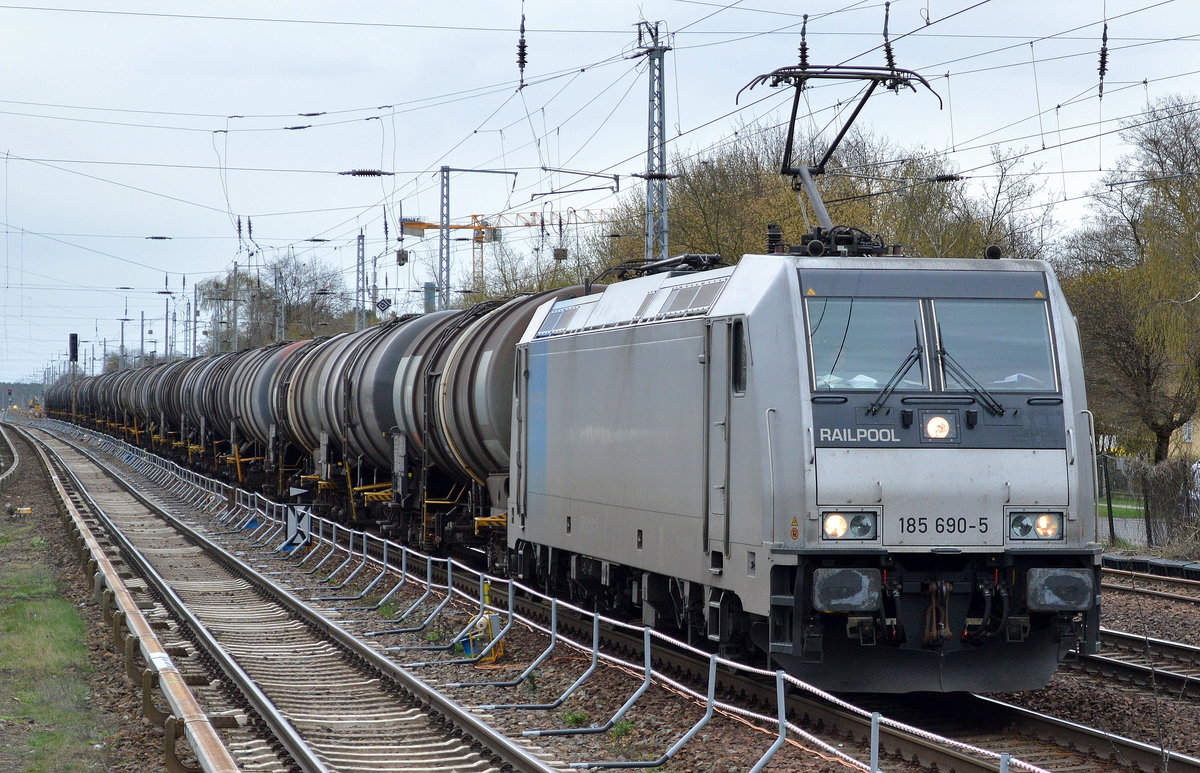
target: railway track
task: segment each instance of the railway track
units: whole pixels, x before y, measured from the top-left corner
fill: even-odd
[[[1200,604],[1200,581],[1141,572],[1103,568],[1101,587],[1105,590],[1131,593],[1186,602]]]
[[[328,550],[318,545],[298,560],[275,554],[271,549],[281,538],[273,535],[269,526],[257,526],[257,515],[249,518],[257,528],[238,528],[247,525],[246,520],[238,524],[236,516],[232,519],[224,506],[217,514],[224,520],[214,525],[210,514],[209,536],[228,541],[228,549],[240,554],[241,560],[268,574],[281,585],[287,584],[295,596],[308,599],[334,618],[341,628],[357,629],[356,622],[371,622],[374,628],[382,629],[378,615],[368,618],[365,613],[348,611],[344,603],[340,608],[334,599],[355,598],[353,587],[331,592],[347,584],[342,570],[351,560],[351,552],[362,550],[361,543],[351,543],[352,549]],[[455,672],[437,661],[455,659],[455,654],[435,646],[414,646],[411,637],[435,637],[435,627],[445,630],[457,630],[464,619],[470,621],[470,612],[459,609],[456,618],[441,620],[432,627],[421,625],[412,626],[408,640],[398,632],[360,630],[364,639],[368,639],[373,654],[389,648],[407,650],[394,657],[411,665],[413,660],[425,660],[431,667],[425,676],[443,683],[452,680],[463,681],[463,673],[469,673],[469,669]],[[489,704],[497,702],[495,698],[488,699],[476,694],[479,690],[468,690],[460,694],[464,702],[470,702],[484,716],[499,723],[507,721],[511,732],[518,734],[525,728],[543,726],[545,719],[527,719],[525,715],[506,714],[502,707],[493,711]],[[139,483],[148,496],[155,497],[164,509],[180,515],[198,500],[213,508],[212,495],[181,497],[177,486],[166,485],[160,480],[157,484]],[[445,600],[444,591],[437,588],[437,580],[430,571],[422,598],[433,592],[433,596],[413,617],[419,621],[431,607],[440,607]],[[845,754],[826,744],[822,753],[830,757],[841,757],[866,769],[864,761],[868,756],[865,750],[858,752],[859,761]],[[391,600],[392,614],[406,606],[414,610],[421,604],[411,596],[401,594]],[[681,674],[693,667],[700,674],[707,670],[704,657],[700,653],[690,665],[680,665],[675,672]],[[126,479],[140,478],[134,465],[122,464],[119,474]],[[498,587],[492,590],[496,603],[506,603],[502,589]],[[539,682],[548,691],[551,678],[539,676]],[[565,634],[570,625],[568,618],[563,614],[562,630]],[[934,747],[939,743],[938,739],[930,737],[922,742]],[[771,746],[769,734],[757,754]],[[586,757],[575,765],[598,764]],[[597,630],[586,623],[579,623],[580,630]],[[545,617],[550,613],[545,609],[530,612]],[[117,453],[128,463],[133,459],[123,452]],[[659,662],[665,658],[666,649],[656,644],[656,650],[664,653]],[[357,585],[370,584],[365,574]],[[982,770],[997,770],[997,765],[978,768]],[[607,639],[610,632],[606,624],[603,631]],[[347,539],[343,528],[340,538],[343,542]],[[696,705],[693,701],[683,700],[684,705]],[[472,674],[470,681],[478,680],[478,674]],[[429,650],[442,650],[441,654],[432,654]],[[714,741],[714,745],[720,750],[720,741]],[[740,688],[735,686],[731,691],[736,693]],[[640,651],[641,640],[635,642]],[[789,725],[789,731],[796,731],[795,727]],[[986,750],[976,750],[986,756]],[[371,633],[382,634],[369,638]],[[729,754],[726,747],[722,753]]]
[[[4,426],[0,425],[0,459],[0,487],[11,477],[17,468],[20,462],[20,456],[10,438],[7,430]]]
[[[948,736],[967,744],[993,749],[1048,771],[1168,771],[1182,773],[1200,772],[1200,759],[1163,750],[1156,746],[1102,731],[986,696],[966,694],[912,694],[904,697],[889,696],[876,699],[861,699],[864,705],[925,729]],[[939,771],[999,770],[997,765],[965,755],[935,759],[919,757],[924,764],[936,763]]]
[[[977,754],[982,748],[1039,769],[1054,771],[1154,771],[1166,769],[1175,773],[1200,772],[1200,760],[985,696],[958,694],[914,694],[899,696],[843,695],[852,704],[895,721],[907,727],[882,724],[873,732],[871,719],[836,702],[794,694],[787,698],[788,715],[833,732],[865,741],[878,731],[882,750],[942,771],[999,771],[1004,769],[997,756]],[[720,690],[746,697],[757,705],[770,706],[773,698],[771,685],[743,675],[722,674]],[[702,676],[704,661],[685,651],[665,649],[656,652],[656,663],[682,679]],[[605,641],[639,658],[643,655],[640,640],[616,631],[605,631]],[[1159,651],[1175,653],[1177,659],[1191,658],[1193,648],[1170,649],[1164,641]],[[1116,632],[1106,632],[1114,646],[1118,638],[1145,640]],[[585,633],[585,621],[578,620],[577,633]],[[1027,769],[1010,762],[1010,770]]]
[[[881,749],[944,771],[997,771],[1003,768],[998,752],[1018,758],[1007,761],[1012,770],[1156,770],[1167,760],[1172,771],[1200,771],[1200,761],[981,698],[955,697],[934,699],[905,699],[878,704],[878,709],[893,720],[880,722]],[[300,560],[272,553],[278,540],[267,527],[254,523],[255,529],[239,528],[226,517],[225,527],[212,529],[210,536],[232,540],[244,560],[292,588],[288,596],[309,598],[338,621],[337,629],[356,630],[367,640],[368,614],[329,604],[332,599],[361,598],[353,592],[376,585],[376,566],[355,578],[372,560],[365,540],[356,547],[352,537],[344,550],[331,549],[323,552],[316,547]],[[871,718],[847,704],[790,696],[786,705],[793,721],[807,720],[808,725],[862,739],[871,736]],[[386,634],[371,639],[368,651],[378,658],[389,647],[405,650],[404,660],[426,659],[436,667],[439,659],[453,662],[456,655],[439,648],[397,644],[405,640]],[[681,679],[707,671],[704,655],[655,647],[655,665]],[[772,706],[774,686],[751,677],[737,677],[721,672],[718,688],[726,694],[748,696],[760,706]],[[626,652],[641,657],[642,641],[605,625],[603,638],[617,643]],[[186,502],[166,485],[156,495],[168,510],[185,509]],[[455,629],[460,621],[472,619],[469,607],[441,628]],[[573,624],[583,633],[591,629],[587,617],[572,624],[563,616],[562,630]],[[493,589],[492,604],[506,604],[501,587]],[[392,600],[396,608],[415,601],[402,593]],[[948,725],[929,718],[948,716],[956,719]],[[247,639],[256,644],[255,635],[279,626],[267,625]],[[436,594],[424,604],[426,608],[440,604]],[[439,672],[438,679],[443,683],[455,679]],[[955,740],[949,741],[930,731],[939,731]],[[427,597],[436,580],[423,591]],[[547,614],[530,609],[529,614]]]
[[[180,497],[179,486],[165,485],[160,481],[139,480],[138,485],[145,498],[152,498],[164,509],[181,517],[198,502],[218,512],[202,514],[208,527],[194,526],[239,555],[241,563],[271,577],[280,589],[286,585],[295,601],[305,599],[330,617],[323,622],[351,639],[343,629],[355,629],[355,623],[372,623],[377,631],[360,631],[357,645],[376,658],[392,657],[391,667],[397,669],[414,667],[413,660],[424,660],[420,665],[434,666],[422,674],[434,684],[449,681],[448,674],[460,680],[469,673],[471,680],[478,679],[478,674],[455,662],[455,654],[450,647],[429,643],[455,638],[453,633],[472,620],[472,611],[459,605],[447,605],[445,589],[431,570],[425,578],[425,592],[408,590],[394,597],[388,592],[392,614],[406,607],[415,612],[414,619],[419,620],[432,610],[428,618],[439,617],[435,624],[411,626],[407,631],[387,631],[378,614],[352,613],[353,605],[337,606],[336,602],[361,598],[362,593],[353,596],[355,590],[375,584],[366,572],[355,588],[343,589],[348,582],[342,569],[353,560],[358,561],[358,569],[351,569],[351,576],[362,568],[361,542],[353,543],[352,551],[322,543],[304,551],[301,558],[289,557],[272,549],[282,538],[255,515],[239,522],[240,515],[230,516],[229,509],[221,506],[225,499],[205,495]],[[541,725],[546,720],[538,718],[528,722],[500,712],[494,717],[467,693],[451,693],[475,708],[480,721],[503,723],[507,719],[510,732],[520,740],[522,729]],[[118,460],[119,474],[126,481],[141,477],[137,469]],[[599,764],[588,756],[588,749],[566,749],[577,757],[584,755],[575,765]],[[553,679],[538,672],[538,690],[551,690]],[[579,660],[577,650],[555,653],[560,659]],[[765,740],[756,755],[772,747],[770,734],[757,736]],[[685,707],[695,707],[694,701],[674,695],[673,700]],[[828,745],[822,753],[832,757],[845,756],[834,747]],[[345,541],[346,530],[341,528],[334,536]],[[496,598],[504,599],[503,591],[498,588],[492,591]],[[602,742],[601,751],[611,758],[610,750]],[[380,590],[386,589],[396,580],[393,576]],[[379,574],[373,567],[371,574],[378,580]],[[785,744],[785,753],[795,747]],[[422,607],[421,599],[431,599]],[[439,660],[448,660],[449,665],[440,664]],[[715,738],[712,745],[721,747]],[[388,650],[401,651],[393,655]]]
[[[1200,648],[1175,642],[1108,629],[1101,629],[1101,640],[1104,648],[1101,654],[1085,656],[1075,666],[1086,672],[1099,674],[1139,685],[1160,688],[1173,695],[1200,698]]]
[[[58,460],[62,476],[70,480],[78,503],[113,529],[111,538],[197,638],[266,723],[298,769],[306,771],[448,770],[479,771],[507,769],[543,773],[554,769],[519,745],[503,737],[439,693],[432,690],[371,650],[317,618],[303,615],[297,599],[278,586],[266,593],[245,575],[235,558],[222,557],[207,538],[179,523],[170,524],[143,500],[133,495],[89,457],[61,440],[46,435],[38,439]]]

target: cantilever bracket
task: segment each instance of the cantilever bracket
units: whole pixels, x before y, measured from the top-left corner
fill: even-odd
[[[743,92],[764,84],[771,87],[790,86],[795,88],[785,151],[781,169],[783,175],[802,176],[793,159],[794,132],[801,94],[811,80],[862,80],[870,82],[868,87],[839,133],[830,144],[821,160],[813,166],[804,166],[804,170],[815,176],[823,173],[827,163],[868,100],[881,83],[888,90],[897,91],[903,87],[916,91],[915,82],[922,85],[939,99],[939,110],[943,104],[941,98],[925,78],[916,72],[905,68],[834,65],[810,66],[799,65],[779,68],[773,71],[756,77],[738,92],[738,99]]]

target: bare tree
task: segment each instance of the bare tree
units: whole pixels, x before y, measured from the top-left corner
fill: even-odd
[[[993,148],[993,166],[977,180],[959,176],[945,157],[922,148],[899,148],[863,129],[849,132],[817,182],[833,224],[857,227],[879,236],[885,243],[902,245],[908,254],[926,257],[981,257],[987,245],[998,244],[1008,257],[1043,258],[1053,225],[1049,207],[1042,204],[1044,189],[1034,181],[1037,171]],[[779,129],[741,127],[738,140],[701,155],[674,157],[670,187],[670,249],[673,254],[686,252],[718,254],[731,263],[744,254],[764,252],[767,225],[774,222],[783,229],[786,240],[797,244],[817,221],[810,204],[779,171],[785,138]],[[598,262],[618,262],[642,257],[644,234],[644,195],[637,189],[623,199],[614,231],[619,238],[593,245]],[[798,138],[797,147],[814,147],[814,159],[820,149],[808,138]]]
[[[350,297],[340,271],[313,258],[303,260],[289,252],[267,261],[261,267],[233,272],[204,281],[198,287],[200,310],[210,316],[205,349],[209,353],[232,350],[235,307],[237,323],[237,341],[239,348],[261,346],[277,340],[296,340],[354,329]]]

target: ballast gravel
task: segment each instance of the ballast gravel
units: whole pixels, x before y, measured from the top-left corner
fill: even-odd
[[[1049,686],[1043,690],[995,696],[1019,705],[1191,756],[1200,756],[1200,699],[1178,697],[1165,689],[1119,683],[1109,678],[1088,674],[1062,666]],[[1101,627],[1200,646],[1200,605],[1105,589],[1102,596]]]

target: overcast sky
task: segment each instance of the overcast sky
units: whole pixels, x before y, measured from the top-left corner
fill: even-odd
[[[83,359],[117,348],[127,304],[126,346],[139,345],[141,313],[147,317],[147,350],[165,351],[164,304],[178,317],[176,348],[183,347],[185,305],[196,283],[238,265],[250,268],[288,250],[338,266],[353,289],[356,234],[365,232],[368,257],[379,255],[378,285],[403,308],[416,303],[437,246],[436,231],[404,242],[416,258],[400,270],[391,258],[399,216],[438,219],[438,167],[517,171],[517,175],[460,174],[451,183],[451,217],[605,209],[617,199],[606,190],[543,197],[546,192],[611,183],[539,171],[541,166],[619,175],[622,191],[638,186],[645,163],[647,91],[645,60],[637,57],[637,21],[661,21],[673,36],[666,60],[669,152],[700,155],[748,123],[782,121],[789,93],[761,88],[735,102],[737,91],[757,74],[794,63],[806,12],[811,63],[884,64],[882,1],[694,0],[489,0],[485,2],[317,2],[97,0],[20,5],[0,3],[0,101],[4,288],[0,309],[0,380],[41,380],[46,365],[63,360],[69,332],[80,332]],[[889,23],[897,64],[926,74],[946,106],[927,93],[886,95],[868,105],[861,122],[898,145],[945,151],[957,168],[985,173],[992,143],[1039,166],[1057,217],[1069,229],[1086,213],[1087,194],[1105,170],[1118,169],[1120,121],[1168,94],[1197,100],[1200,5],[1194,1],[1056,0],[894,0]],[[852,99],[854,85],[810,91],[811,127],[838,126],[833,107]],[[513,229],[505,240],[526,249],[556,246],[577,236],[569,227],[563,234]],[[468,283],[470,245],[455,241],[455,282]],[[529,58],[521,90],[515,52],[524,12]],[[1103,100],[1098,99],[1100,47],[1108,19],[1108,61]],[[387,178],[338,175],[354,168],[387,171]],[[393,243],[384,247],[385,210]]]

